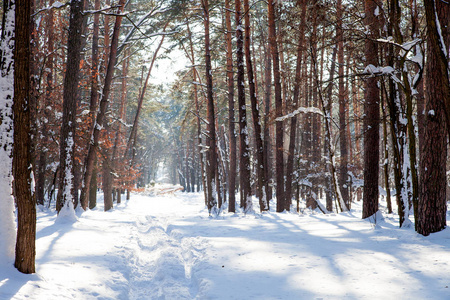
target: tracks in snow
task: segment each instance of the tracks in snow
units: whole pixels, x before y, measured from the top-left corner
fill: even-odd
[[[129,286],[129,299],[198,299],[203,293],[203,287],[208,284],[205,280],[196,276],[197,271],[201,266],[205,253],[206,245],[203,239],[196,237],[185,237],[180,230],[174,229],[168,222],[167,218],[159,218],[148,216],[138,216],[130,241],[131,245],[125,245],[132,253],[127,253],[130,273],[128,274]]]

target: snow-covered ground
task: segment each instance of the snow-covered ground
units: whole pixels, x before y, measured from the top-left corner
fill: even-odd
[[[385,216],[384,220],[378,218],[376,226],[370,222],[361,220],[360,204],[354,203],[352,212],[326,215],[307,210],[302,214],[291,213],[237,214],[225,213],[218,217],[208,217],[202,194],[189,194],[177,193],[173,195],[133,195],[130,201],[117,205],[111,212],[102,212],[102,206],[78,215],[79,219],[74,223],[57,221],[54,211],[42,209],[38,212],[37,237],[36,274],[30,275],[19,274],[10,264],[0,270],[0,299],[240,299],[450,299],[450,229],[425,237],[416,234],[413,229],[398,229],[396,216]],[[6,262],[0,257],[0,266]]]

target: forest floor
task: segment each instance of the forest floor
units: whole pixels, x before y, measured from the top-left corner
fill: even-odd
[[[202,194],[177,193],[160,195],[134,194],[130,200],[116,206],[112,211],[103,212],[101,194],[97,209],[79,213],[77,222],[66,222],[57,218],[54,210],[42,209],[38,210],[37,237],[36,274],[26,275],[19,273],[10,265],[0,270],[0,299],[227,299],[450,299],[450,228],[426,237],[416,234],[413,228],[398,229],[396,215],[379,214],[375,223],[361,219],[361,203],[353,203],[352,212],[326,215],[306,208],[301,215],[294,212],[281,213],[223,214],[209,218]]]

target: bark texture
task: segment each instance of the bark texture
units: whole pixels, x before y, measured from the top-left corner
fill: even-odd
[[[260,209],[261,211],[265,211],[269,209],[265,189],[265,165],[263,144],[259,110],[255,80],[251,55],[250,45],[251,41],[250,20],[250,8],[248,0],[244,0],[245,22],[245,52],[247,75],[250,97],[252,116],[256,149],[256,170],[258,189],[257,195],[259,199]]]
[[[61,127],[60,148],[60,181],[56,207],[59,213],[63,206],[67,205],[72,206],[68,202],[76,199],[75,194],[77,192],[74,187],[74,152],[75,146],[76,114],[78,98],[78,85],[79,81],[82,38],[83,14],[82,15],[83,5],[83,0],[72,0],[70,3],[70,13],[69,36],[67,48],[67,56],[66,71],[64,81],[63,104],[63,118]]]
[[[247,212],[250,208],[251,202],[248,201],[251,195],[250,180],[250,154],[248,132],[246,112],[245,89],[244,48],[244,38],[242,25],[241,0],[235,0],[235,7],[236,29],[236,36],[237,48],[236,52],[237,62],[237,78],[238,100],[239,122],[239,140],[240,144],[239,149],[240,163],[239,167],[240,177],[241,199],[241,206]]]
[[[208,209],[210,213],[217,205],[215,195],[216,194],[213,190],[216,186],[216,176],[217,164],[216,143],[215,116],[214,106],[213,89],[213,84],[211,60],[210,41],[210,35],[209,28],[210,24],[209,15],[209,0],[202,0],[205,32],[205,64],[206,70],[207,102],[208,142],[209,148],[207,154],[207,171],[208,205]],[[220,192],[218,189],[216,192]]]
[[[228,208],[228,212],[235,212],[236,202],[236,187],[237,163],[236,144],[235,121],[235,111],[234,88],[233,60],[232,51],[232,30],[231,23],[230,0],[225,0],[225,18],[226,26],[227,62],[227,66],[228,106],[228,116],[229,138],[229,154],[230,156],[229,161],[228,184],[229,203]]]
[[[275,10],[277,2],[275,1],[269,1],[268,6],[269,40],[273,65],[273,71],[275,91],[275,117],[281,117],[283,113],[283,105],[281,84],[280,61],[277,40],[277,36],[275,20]],[[286,209],[286,203],[284,178],[283,137],[283,121],[278,121],[276,124],[276,152],[275,156],[276,164],[276,184],[277,212],[281,212]]]
[[[363,207],[362,218],[370,217],[378,211],[378,198],[379,192],[378,188],[379,168],[379,139],[380,103],[380,93],[378,85],[378,79],[374,77],[370,77],[366,79],[366,84],[364,110],[365,115],[364,122],[364,177],[363,200]],[[366,65],[378,65],[378,45],[376,41],[379,35],[379,21],[375,13],[378,6],[377,2],[373,0],[366,0],[365,5],[366,25],[369,31],[365,46]]]
[[[435,17],[439,15],[439,11],[435,11],[435,8],[440,8],[432,1],[425,1],[426,18],[427,28],[427,46],[426,82],[428,87],[425,92],[424,138],[421,144],[420,177],[417,232],[426,236],[434,232],[440,231],[446,227],[446,171],[447,133],[444,126],[445,118],[445,111],[444,102],[450,98],[449,85],[449,79],[447,69],[448,63],[437,27],[439,21]]]
[[[16,247],[15,266],[20,272],[29,274],[35,272],[35,258],[36,252],[35,248],[36,228],[36,205],[31,193],[31,145],[30,122],[30,110],[29,105],[31,94],[30,69],[30,47],[31,35],[30,31],[31,17],[31,1],[23,0],[16,1],[15,20],[15,42],[14,57],[19,58],[15,60],[14,67],[14,94],[13,113],[14,135],[13,158],[14,196],[17,204],[18,222]]]

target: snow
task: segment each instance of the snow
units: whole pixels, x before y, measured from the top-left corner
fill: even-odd
[[[441,26],[437,12],[436,5],[434,1],[433,3],[435,7],[434,9],[435,13],[435,20],[436,26],[438,33],[440,45],[441,50],[445,57],[447,57],[447,51],[444,37],[443,37],[441,29]]]
[[[5,38],[0,41],[0,48],[4,61],[5,68],[1,70],[0,79],[0,176],[0,257],[4,261],[0,260],[0,270],[6,264],[12,262],[14,258],[14,248],[16,237],[14,226],[14,201],[12,195],[12,177],[11,173],[12,167],[12,161],[11,156],[13,141],[13,123],[12,108],[14,89],[14,70],[13,59],[14,37],[13,33],[14,29],[15,17],[14,13],[15,5],[4,15],[5,19]]]
[[[380,15],[380,11],[379,6],[377,6],[374,12],[374,16],[376,16],[376,17]]]
[[[279,122],[293,117],[301,113],[315,113],[323,116],[324,115],[322,111],[319,108],[315,107],[300,107],[298,108],[292,112],[283,116],[276,118],[275,120]]]
[[[52,9],[52,7],[55,8],[60,8],[64,6],[65,4],[62,3],[58,1],[55,1],[51,7]]]
[[[99,207],[83,213],[77,211],[78,221],[71,223],[59,223],[53,210],[38,209],[36,275],[21,275],[10,265],[0,269],[0,299],[85,299],[395,299],[447,299],[449,294],[450,229],[424,237],[415,233],[413,228],[397,228],[398,216],[378,213],[370,220],[361,220],[361,202],[353,203],[351,212],[324,214],[302,207],[303,214],[292,212],[277,213],[273,211],[261,214],[226,213],[210,218],[201,193],[177,193],[164,195],[136,194],[110,211],[103,212],[101,193],[98,200]],[[258,204],[257,199],[253,199],[256,208]],[[381,201],[383,211],[385,202]]]

